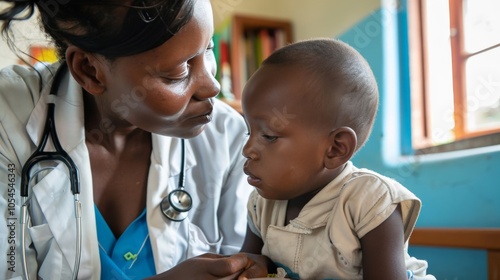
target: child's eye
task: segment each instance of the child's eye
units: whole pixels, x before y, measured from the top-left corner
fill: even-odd
[[[279,138],[276,136],[266,135],[262,135],[262,136],[266,141],[273,142]]]

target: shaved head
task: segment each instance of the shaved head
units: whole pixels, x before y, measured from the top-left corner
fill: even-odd
[[[276,51],[264,61],[262,65],[270,65],[298,67],[305,73],[304,81],[310,90],[305,91],[308,106],[315,106],[315,111],[322,115],[320,119],[326,119],[332,122],[328,124],[333,127],[348,126],[354,130],[358,139],[357,150],[367,141],[371,131],[378,107],[378,90],[375,78],[371,69],[367,62],[356,50],[345,43],[334,39],[315,39],[298,42],[284,47]]]

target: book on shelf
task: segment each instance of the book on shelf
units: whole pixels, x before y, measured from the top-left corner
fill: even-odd
[[[234,96],[232,87],[231,70],[231,66],[229,58],[230,56],[229,49],[230,35],[229,37],[230,26],[229,22],[226,22],[215,31],[213,36],[214,46],[214,54],[217,66],[216,78],[220,84],[221,90],[217,98],[228,100],[233,100]]]
[[[256,71],[263,61],[265,59],[275,50],[285,45],[285,38],[283,30],[270,28],[263,28],[261,29],[253,29],[245,31],[243,38],[244,44],[242,44],[244,47],[243,53],[245,54],[244,65],[242,69],[241,81],[245,81]]]
[[[274,51],[284,46],[286,42],[291,41],[291,26],[288,21],[235,15],[227,19],[217,26],[214,34],[215,52],[217,63],[217,79],[221,84],[221,94],[218,96],[225,99],[233,99],[238,102],[241,98],[242,90],[246,82],[268,56]]]

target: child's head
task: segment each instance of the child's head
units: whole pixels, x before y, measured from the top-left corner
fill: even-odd
[[[376,81],[368,64],[358,52],[348,45],[337,40],[327,39],[317,39],[294,43],[278,50],[263,62],[262,66],[248,81],[243,92],[243,111],[249,127],[250,136],[244,148],[243,154],[248,158],[245,169],[249,177],[249,182],[256,187],[261,195],[270,199],[291,199],[321,188],[338,175],[346,163],[367,140],[374,121],[378,105],[378,93]]]

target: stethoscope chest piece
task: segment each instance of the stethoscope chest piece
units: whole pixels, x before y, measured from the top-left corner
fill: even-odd
[[[160,205],[162,211],[165,216],[169,219],[175,221],[180,221],[184,220],[187,216],[189,211],[192,207],[192,199],[189,193],[182,189],[178,188],[170,192],[167,197],[164,197]]]
[[[169,219],[173,221],[179,222],[183,220],[187,217],[189,211],[192,207],[192,198],[190,194],[184,189],[185,179],[185,155],[186,151],[185,144],[185,140],[181,138],[181,171],[179,177],[178,187],[170,192],[167,196],[163,198],[161,202],[160,207],[164,215]]]

